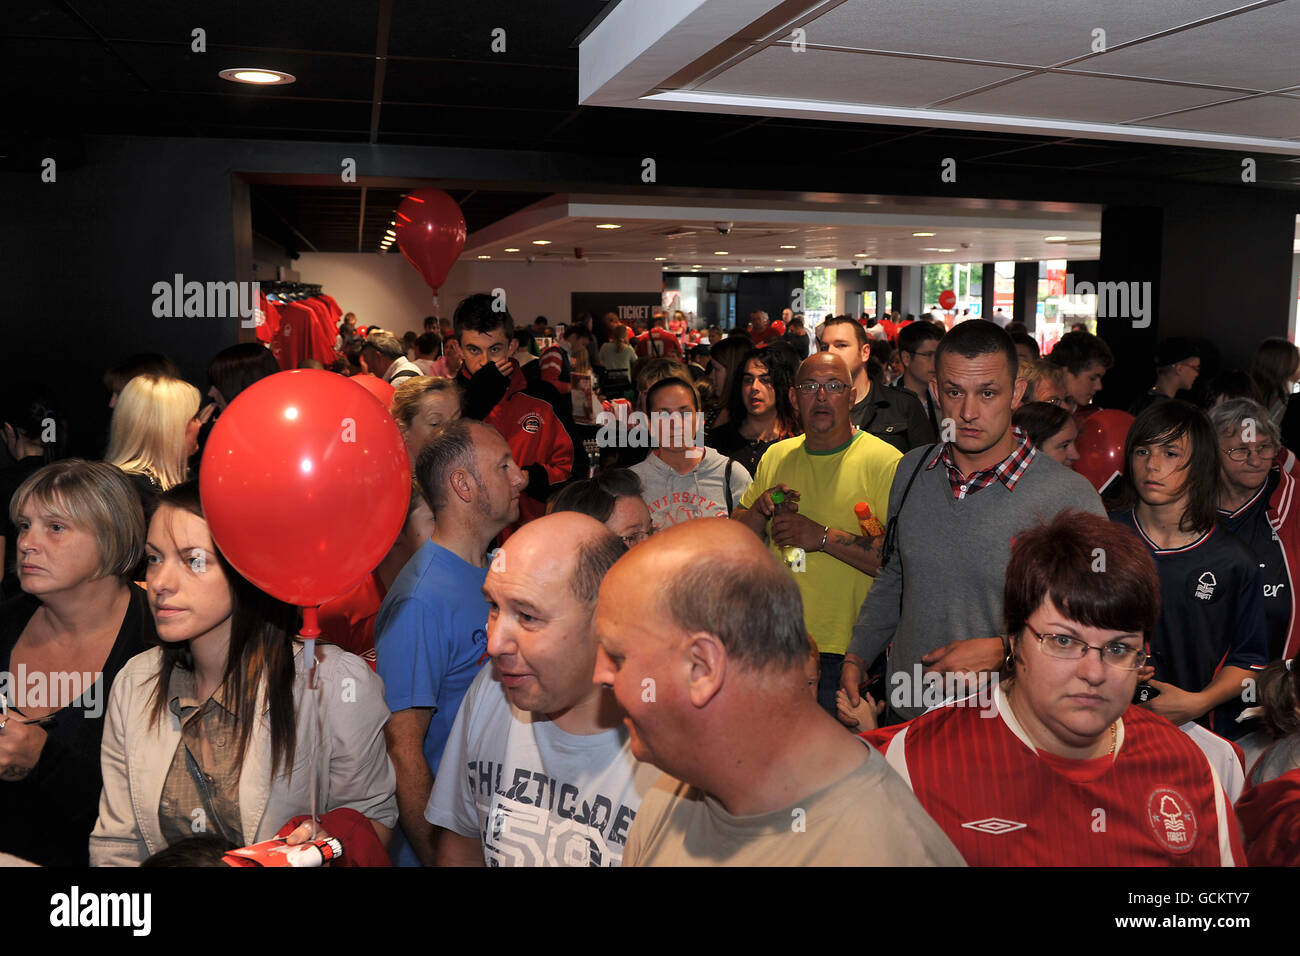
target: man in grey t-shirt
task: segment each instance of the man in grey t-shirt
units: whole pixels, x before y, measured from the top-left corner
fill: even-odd
[[[753,533],[736,522],[692,521],[670,528],[629,552],[614,565],[602,586],[595,614],[600,647],[594,680],[610,687],[627,714],[633,755],[666,771],[642,802],[624,851],[623,865],[963,865],[960,855],[880,754],[836,724],[808,691],[806,668],[810,653],[799,589],[788,572]]]

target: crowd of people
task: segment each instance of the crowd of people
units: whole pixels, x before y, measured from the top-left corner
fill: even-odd
[[[1300,636],[1292,568],[1300,567],[1300,508],[1293,507],[1300,350],[1282,338],[1262,342],[1252,369],[1201,374],[1218,357],[1196,340],[1165,339],[1122,445],[1122,476],[1099,487],[1074,467],[1113,353],[1085,327],[1064,334],[1047,355],[1018,322],[828,316],[813,330],[800,314],[756,312],[729,334],[662,309],[628,327],[614,315],[520,325],[485,294],[403,336],[341,316],[333,361],[302,364],[353,378],[386,404],[412,465],[406,520],[387,553],[361,584],[321,606],[313,660],[300,636],[301,612],[245,580],[212,539],[197,478],[212,426],[245,389],[283,370],[263,342],[234,345],[211,359],[204,394],[164,355],[136,355],[105,372],[112,417],[100,460],[65,457],[69,410],[49,384],[12,383],[3,399],[0,655],[0,855],[45,866],[224,865],[231,850],[268,840],[339,839],[345,865],[945,865],[1204,866],[1300,864]],[[595,424],[574,413],[585,387],[596,397]],[[368,521],[365,502],[346,502],[340,521]]]

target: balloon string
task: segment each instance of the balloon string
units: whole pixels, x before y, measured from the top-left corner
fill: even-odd
[[[320,688],[318,678],[318,662],[316,656],[316,639],[320,634],[317,606],[303,607],[303,621],[299,636],[304,640],[304,653],[307,664],[307,690],[304,714],[313,730],[311,772],[309,791],[309,809],[312,840],[317,837],[319,825],[319,769],[317,765],[320,754],[321,724],[321,709],[319,705]]]

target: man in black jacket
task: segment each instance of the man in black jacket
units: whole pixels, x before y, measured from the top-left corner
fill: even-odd
[[[850,417],[855,426],[881,439],[904,453],[916,447],[935,442],[935,433],[919,400],[908,391],[886,388],[881,378],[869,376],[866,364],[871,352],[870,340],[860,323],[846,317],[831,317],[824,322],[820,331],[819,349],[840,356],[848,368],[853,384],[853,405]]]

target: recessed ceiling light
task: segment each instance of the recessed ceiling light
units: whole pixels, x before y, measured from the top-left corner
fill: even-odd
[[[392,237],[395,237],[395,231],[391,229],[387,229],[389,230],[385,230],[385,235]]]
[[[728,267],[721,267],[721,271],[728,271]]]
[[[504,252],[509,253],[517,253],[521,249],[513,247],[504,249]]]
[[[538,245],[547,245],[551,244],[551,240],[533,240],[531,244]]]
[[[491,255],[478,255],[476,258],[480,260],[487,260],[491,259]]]
[[[1044,242],[1063,242],[1068,241],[1068,237],[1063,235],[1056,235],[1044,237]]]
[[[784,268],[782,267],[775,267],[775,271],[784,271]]]
[[[270,85],[284,85],[293,83],[297,80],[293,75],[279,71],[269,70],[258,68],[234,68],[220,71],[218,76],[229,81],[263,86]]]
[[[780,248],[783,249],[795,249],[798,247],[795,245],[781,245]]]
[[[654,261],[666,261],[666,257],[654,257]]]
[[[694,270],[698,270],[702,267],[699,265],[693,265],[691,268]]]
[[[609,230],[621,228],[621,224],[605,223],[600,224],[596,224],[596,228],[601,229],[609,229]]]
[[[912,235],[914,237],[932,237],[937,234],[933,232],[913,232]]]
[[[783,258],[778,258],[774,260],[777,262],[782,262],[787,261]]]
[[[729,252],[723,251],[716,251],[715,250],[714,255],[722,256],[729,255]]]
[[[853,255],[858,258],[864,258],[869,254],[865,252],[858,252]]]

